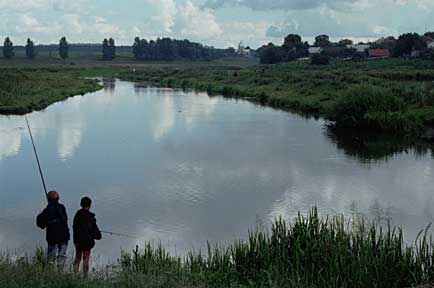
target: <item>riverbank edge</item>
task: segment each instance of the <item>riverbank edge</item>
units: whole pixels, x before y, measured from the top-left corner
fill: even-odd
[[[198,79],[197,82],[191,83],[187,81],[179,80],[172,77],[162,78],[158,81],[154,81],[144,78],[140,79],[128,72],[125,74],[119,74],[115,77],[120,80],[147,85],[151,87],[180,89],[206,93],[210,96],[221,96],[225,98],[236,99],[247,101],[259,106],[271,108],[282,111],[296,114],[300,116],[308,118],[323,119],[326,123],[326,127],[329,128],[331,133],[349,133],[347,134],[362,136],[368,134],[372,131],[347,128],[343,127],[337,127],[336,121],[330,118],[330,112],[327,108],[319,107],[315,104],[310,105],[297,99],[287,99],[283,105],[278,101],[267,101],[271,97],[263,92],[257,93],[244,89],[227,85],[219,85]],[[430,145],[434,144],[434,126],[423,119],[415,119],[415,122],[421,121],[425,123],[423,126],[419,125],[410,134],[405,134],[383,133],[380,131],[375,132],[374,136],[388,137],[396,140],[400,142],[404,142],[408,145],[413,145],[420,144],[424,145],[428,144]]]
[[[28,114],[34,112],[43,110],[56,103],[64,101],[71,97],[82,96],[86,94],[96,92],[104,88],[102,84],[101,86],[99,79],[88,79],[71,75],[71,77],[75,77],[73,85],[61,88],[61,89],[54,88],[46,92],[43,97],[36,102],[32,101],[31,100],[29,104],[27,101],[18,102],[20,103],[13,105],[8,105],[0,106],[0,115],[7,116],[20,116]]]
[[[69,269],[62,271],[45,263],[44,249],[38,249],[34,255],[14,260],[0,256],[0,288],[30,287],[35,288],[86,287],[90,288],[103,287],[284,287],[292,288],[297,287],[337,288],[342,287],[412,287],[432,283],[434,279],[434,258],[433,243],[429,235],[429,226],[416,237],[414,243],[404,243],[402,230],[385,223],[371,222],[356,214],[349,218],[339,215],[323,217],[319,216],[317,208],[313,208],[305,217],[300,214],[290,223],[280,218],[275,220],[268,232],[258,228],[250,232],[247,239],[234,241],[226,247],[217,244],[213,248],[209,243],[207,249],[203,252],[193,250],[184,257],[174,256],[167,252],[161,243],[155,246],[149,245],[123,253],[116,267],[110,266],[104,269],[94,271],[88,280],[71,273]]]
[[[334,115],[333,106],[334,100],[330,102],[326,97],[324,103],[322,99],[318,101],[312,101],[304,96],[294,97],[294,91],[287,91],[278,97],[263,90],[253,87],[239,84],[229,85],[217,81],[211,82],[199,77],[192,79],[184,79],[185,76],[191,76],[187,70],[204,69],[205,74],[223,70],[234,71],[234,75],[238,75],[240,69],[258,70],[263,69],[276,69],[274,68],[261,68],[262,66],[241,67],[235,66],[214,67],[192,66],[185,67],[181,66],[151,66],[134,68],[126,66],[106,67],[87,67],[79,68],[63,67],[49,68],[58,69],[58,73],[69,73],[77,77],[111,77],[126,81],[138,83],[144,83],[150,86],[171,88],[188,89],[198,92],[205,92],[212,96],[222,96],[227,98],[240,99],[248,101],[258,105],[293,113],[306,117],[321,118],[325,120],[327,127],[332,127],[339,123],[345,124],[346,120],[337,121]],[[432,145],[434,141],[434,114],[431,108],[426,111],[412,111],[404,114],[400,112],[394,113],[385,112],[386,115],[371,113],[376,117],[373,122],[380,127],[384,124],[389,127],[393,127],[394,131],[390,133],[386,130],[376,130],[342,127],[344,125],[329,130],[351,135],[355,134],[375,136],[384,136],[407,143],[416,144]],[[50,101],[12,109],[5,107],[0,107],[0,114],[15,114],[22,115],[37,110],[41,110],[54,103],[70,97],[100,90],[101,86],[76,93],[71,93],[61,98]],[[344,111],[344,114],[352,114],[351,110],[359,103],[351,103],[348,112]],[[331,72],[335,69],[341,69],[331,67]],[[146,77],[140,72],[146,72]],[[394,63],[384,65],[388,67]],[[337,90],[334,94],[340,94]],[[377,100],[373,99],[374,105]],[[412,74],[412,69],[408,73]]]
[[[146,84],[153,87],[187,89],[197,92],[206,92],[210,96],[221,96],[228,98],[245,100],[258,105],[296,114],[306,118],[325,119],[327,127],[332,127],[331,131],[338,131],[349,134],[360,133],[360,135],[385,136],[409,143],[420,144],[434,144],[434,113],[423,111],[393,111],[381,110],[375,113],[366,112],[367,118],[361,117],[356,121],[354,126],[346,126],[348,118],[346,115],[357,114],[357,106],[366,104],[358,102],[362,98],[346,100],[354,95],[359,97],[363,94],[373,94],[374,98],[372,105],[377,105],[376,101],[381,102],[381,92],[390,92],[368,85],[359,85],[362,92],[356,89],[338,97],[330,104],[329,99],[314,101],[303,96],[294,98],[294,91],[287,91],[285,95],[276,96],[252,87],[235,84],[228,84],[204,80],[198,77],[193,80],[184,78],[188,76],[188,72],[173,67],[172,71],[168,70],[166,75],[161,76],[161,70],[152,68],[144,70],[126,70],[116,75],[120,80]],[[251,70],[259,70],[262,66],[252,66]],[[139,73],[144,72],[151,75],[145,77]],[[373,122],[378,131],[369,126]],[[238,71],[236,67],[226,67],[233,70]],[[342,107],[335,106],[337,100]],[[419,74],[414,71],[414,75]]]

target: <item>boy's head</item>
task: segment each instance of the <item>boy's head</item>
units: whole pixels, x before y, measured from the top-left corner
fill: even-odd
[[[49,203],[54,203],[59,201],[60,197],[58,192],[54,191],[50,191],[47,195],[47,199]]]
[[[84,197],[81,199],[80,206],[84,209],[90,209],[92,202],[92,200],[88,197]]]

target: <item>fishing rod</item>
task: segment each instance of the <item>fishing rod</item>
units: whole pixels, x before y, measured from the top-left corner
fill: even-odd
[[[117,236],[131,238],[137,238],[135,237],[134,236],[125,234],[112,232],[108,231],[100,231],[102,234],[106,234],[114,236]]]
[[[36,148],[33,137],[32,133],[27,116],[26,114],[25,117],[25,118],[27,125],[28,130],[32,144],[35,156],[39,170],[39,172],[42,182],[46,198],[48,199],[48,193],[45,180],[44,178],[42,169],[40,163]]]
[[[27,116],[28,115],[24,115],[25,117],[26,122],[28,130],[32,144],[34,153],[38,167],[40,176],[43,186],[46,197],[48,201],[48,192],[43,172],[37,152],[37,151],[33,136],[29,123]],[[136,238],[135,237],[125,234],[118,233],[107,231],[100,231],[101,233],[106,234],[117,236],[132,238]]]

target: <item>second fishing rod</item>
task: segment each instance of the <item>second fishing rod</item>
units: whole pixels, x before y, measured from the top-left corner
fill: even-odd
[[[48,191],[44,175],[35,144],[32,132],[27,115],[25,115],[25,118],[28,130],[32,145],[37,164],[39,172],[45,195],[46,200],[48,200]],[[109,231],[100,231],[101,233],[113,236],[125,237],[130,238],[136,238],[133,236],[125,234]]]

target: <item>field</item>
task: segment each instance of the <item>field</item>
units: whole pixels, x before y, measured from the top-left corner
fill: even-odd
[[[426,232],[422,231],[412,246],[404,245],[402,231],[388,227],[384,228],[375,224],[368,224],[358,217],[346,219],[340,216],[321,218],[314,208],[307,217],[300,216],[291,224],[277,219],[269,232],[257,231],[251,232],[248,241],[234,241],[229,247],[209,247],[205,253],[191,252],[184,258],[169,255],[161,245],[156,247],[148,246],[123,255],[117,268],[104,271],[95,271],[90,279],[84,279],[72,274],[67,270],[62,272],[45,264],[42,249],[35,256],[12,262],[7,256],[0,259],[0,287],[16,288],[37,287],[87,287],[91,288],[102,287],[332,287],[414,287],[420,284],[434,283],[434,256],[432,242],[429,242]]]

